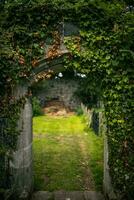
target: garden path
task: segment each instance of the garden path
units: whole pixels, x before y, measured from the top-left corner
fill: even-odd
[[[93,142],[99,146],[101,142],[94,134],[91,130],[85,130],[85,122],[83,116],[77,116],[72,112],[68,109],[66,109],[62,104],[61,108],[58,103],[55,104],[48,104],[50,105],[44,109],[46,116],[41,116],[33,118],[34,142],[34,161],[35,183],[35,190],[38,190],[33,195],[32,200],[103,200],[104,198],[100,192],[95,192],[96,188],[96,181],[94,181],[94,176],[90,167],[91,152],[94,151]],[[102,179],[101,174],[98,170],[103,171],[102,160],[102,154],[100,154],[99,157],[94,157],[95,161],[92,165],[100,165],[96,171],[99,177],[99,181],[97,184],[98,189],[96,190],[101,190]]]

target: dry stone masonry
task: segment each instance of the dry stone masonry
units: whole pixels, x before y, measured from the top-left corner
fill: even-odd
[[[72,110],[74,110],[78,108],[79,105],[80,107],[80,101],[76,95],[75,94],[76,90],[77,92],[79,82],[74,80],[68,79],[54,79],[46,81],[47,83],[46,89],[43,90],[38,92],[37,95],[43,107],[45,106],[46,102],[53,100],[56,100],[60,102],[63,102],[64,106],[70,108]]]

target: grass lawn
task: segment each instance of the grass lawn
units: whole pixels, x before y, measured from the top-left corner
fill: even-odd
[[[103,138],[95,135],[92,130],[86,128],[86,122],[82,116],[71,115],[73,116],[62,117],[64,116],[41,116],[33,118],[33,128],[34,136],[33,144],[34,172],[35,186],[35,190],[43,190],[47,191],[62,190],[72,191],[73,190],[102,190],[103,168]]]

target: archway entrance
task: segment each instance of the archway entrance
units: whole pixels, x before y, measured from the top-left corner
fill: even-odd
[[[96,136],[86,124],[87,122],[81,112],[80,104],[76,105],[76,109],[69,108],[65,105],[67,97],[63,98],[63,94],[60,87],[56,87],[56,82],[52,80],[53,84],[49,81],[48,81],[50,86],[52,84],[52,88],[49,87],[48,94],[46,89],[43,94],[43,92],[36,94],[40,100],[43,106],[43,110],[45,115],[41,116],[37,116],[33,118],[33,129],[34,169],[35,184],[34,185],[36,192],[33,198],[37,199],[42,196],[42,198],[46,198],[50,197],[54,199],[81,199],[85,199],[93,198],[102,199],[100,193],[95,193],[96,190],[102,190],[103,178],[103,140],[100,136]],[[64,89],[66,94],[68,90],[67,87],[67,82],[75,88],[74,81],[72,85],[71,80],[66,81],[66,88],[61,79],[59,82]],[[59,99],[58,92],[62,96],[63,100]],[[70,98],[68,105],[72,103],[73,99]],[[69,87],[71,91],[71,86],[69,86]]]
[[[75,4],[67,0],[64,5],[61,1],[57,0],[49,2],[47,0],[26,2],[21,0],[12,2],[3,0],[1,5],[3,9],[1,9],[1,53],[1,78],[0,82],[2,94],[0,95],[1,111],[1,150],[2,160],[1,174],[2,180],[0,184],[2,188],[2,196],[10,191],[18,194],[23,198],[32,191],[33,184],[32,179],[32,111],[28,89],[34,77],[36,79],[41,76],[40,72],[44,72],[44,66],[50,69],[49,61],[53,63],[57,69],[57,64],[53,58],[58,58],[61,41],[57,31],[60,23],[64,26],[64,21],[77,20],[80,28],[80,33],[81,41],[77,36],[77,41],[66,40],[73,55],[73,62],[69,63],[77,70],[91,77],[94,77],[94,84],[100,85],[105,107],[107,134],[109,149],[107,144],[105,145],[106,149],[105,160],[105,188],[111,199],[115,199],[116,194],[121,198],[132,198],[133,184],[133,174],[131,170],[133,166],[133,159],[131,159],[133,152],[133,143],[132,130],[133,118],[130,111],[133,109],[133,102],[132,98],[133,92],[133,77],[131,72],[133,72],[133,46],[131,40],[133,34],[132,29],[133,7],[126,0],[120,3],[103,1],[75,1]],[[115,192],[115,196],[110,183],[109,170],[112,177],[112,182]],[[19,84],[19,91],[15,93],[13,88]],[[48,53],[44,64],[40,59],[46,57],[46,53]],[[53,47],[49,49],[48,39]],[[97,114],[93,113],[94,118],[98,119]],[[43,77],[50,75],[45,72]],[[74,42],[78,42],[80,45],[76,46]],[[108,156],[109,158],[109,168],[108,165]],[[64,36],[64,30],[61,31]],[[39,63],[40,67],[36,68]],[[69,29],[73,30],[73,26]],[[51,37],[50,41],[47,37]],[[88,113],[88,109],[84,110]],[[31,75],[31,72],[36,73]]]
[[[18,143],[18,151],[14,153],[14,159],[11,164],[15,179],[15,185],[19,185],[18,190],[18,194],[21,194],[20,198],[25,198],[30,193],[33,186],[33,179],[32,158],[32,109],[30,100],[29,95],[31,96],[31,93],[28,93],[28,88],[29,84],[28,83],[24,83],[23,85],[19,87],[16,92],[20,93],[15,96],[17,96],[25,94],[28,94],[28,96],[21,114],[20,123],[19,121],[19,126],[23,128]],[[58,67],[62,65],[62,55],[61,58],[57,58],[54,60],[48,62],[50,63],[45,63],[44,66],[39,67],[37,71],[37,75],[41,72],[48,74],[50,68],[56,69],[55,70],[57,74],[59,70],[59,68],[61,73],[61,68]],[[85,108],[83,106],[85,115],[87,114],[87,116],[90,120],[91,117],[89,111]],[[80,149],[80,145],[82,148],[83,144],[78,144],[78,148],[75,149],[79,149]],[[84,133],[86,132],[82,132],[85,134],[85,138],[89,136]],[[71,151],[70,153],[67,153],[67,155],[71,155]],[[38,77],[34,73],[34,77]],[[85,157],[84,162],[87,162],[86,159]],[[81,124],[80,119],[77,119]],[[93,194],[93,199],[95,194],[96,196],[96,194],[97,193]],[[82,160],[83,159],[85,155],[82,156]],[[33,79],[33,77],[32,76],[31,83]],[[89,191],[89,195],[91,196],[91,194]],[[27,176],[28,178],[29,176],[28,181],[27,180]],[[18,154],[19,156],[19,161],[18,158]],[[63,200],[66,197],[64,196]],[[81,163],[83,162],[81,159]],[[78,177],[79,179],[79,175],[78,173]],[[40,192],[36,194],[40,194]],[[47,197],[49,196],[47,193]],[[98,165],[98,163],[95,164]],[[77,181],[74,182],[77,183]],[[89,141],[91,140],[86,140]],[[83,194],[86,195],[88,194]]]

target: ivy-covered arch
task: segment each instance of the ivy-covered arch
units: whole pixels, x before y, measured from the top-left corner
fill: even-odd
[[[98,88],[101,90],[95,90],[96,94],[102,96],[105,108],[105,112],[107,123],[107,132],[109,148],[109,158],[110,173],[112,176],[112,182],[117,193],[121,194],[121,199],[133,199],[133,184],[134,176],[132,172],[134,166],[133,153],[134,151],[133,146],[133,111],[134,107],[133,100],[133,54],[134,34],[133,30],[134,24],[133,1],[127,1],[123,0],[119,2],[115,0],[108,2],[104,0],[94,1],[75,0],[73,1],[65,0],[67,1],[57,0],[52,1],[42,0],[35,0],[31,1],[19,0],[14,1],[8,0],[0,3],[1,10],[0,19],[0,53],[1,57],[0,64],[0,110],[2,125],[6,123],[6,129],[1,128],[1,136],[0,153],[2,157],[6,155],[9,157],[16,148],[16,141],[18,133],[16,129],[16,123],[20,113],[21,107],[25,104],[25,100],[30,94],[26,93],[18,98],[14,94],[14,87],[19,83],[28,81],[31,76],[31,72],[38,62],[44,55],[44,48],[45,50],[47,37],[52,38],[53,48],[49,53],[49,58],[56,56],[59,46],[59,25],[65,21],[77,21],[80,31],[80,36],[72,39],[66,38],[66,44],[70,50],[73,58],[71,62],[67,59],[66,66],[71,67],[79,72],[86,74],[87,78],[87,83],[93,83],[96,87],[86,83],[85,92],[85,96],[92,88]]]
[[[24,98],[23,107],[21,104],[20,109],[19,115],[18,126],[19,134],[16,142],[17,146],[16,150],[13,152],[12,159],[9,164],[10,170],[10,172],[12,176],[12,179],[10,176],[10,186],[13,191],[14,192],[8,193],[11,194],[11,199],[18,198],[22,199],[27,198],[30,196],[33,189],[34,184],[33,179],[33,170],[32,163],[33,165],[32,147],[33,139],[32,124],[33,110],[32,112],[31,90],[31,86],[36,83],[40,80],[44,79],[48,79],[51,75],[62,71],[63,70],[63,65],[64,57],[68,55],[67,51],[61,55],[60,56],[48,61],[49,60],[44,59],[40,61],[36,67],[37,68],[32,71],[30,78],[29,76],[29,81],[24,80],[18,85],[17,86],[14,91],[14,95],[19,99]]]

